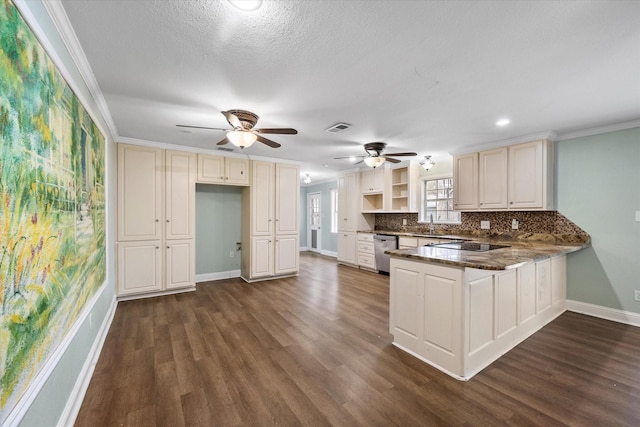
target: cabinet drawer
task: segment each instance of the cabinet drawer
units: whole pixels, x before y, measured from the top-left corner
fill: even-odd
[[[366,233],[358,233],[357,235],[357,239],[360,241],[365,242],[369,242],[373,243],[373,240],[374,234]]]
[[[357,247],[358,252],[362,252],[361,253],[373,255],[374,253],[374,248],[373,243],[359,241]]]
[[[418,245],[418,238],[414,237],[408,237],[400,236],[398,242],[399,247],[417,247]]]
[[[375,269],[375,259],[373,255],[358,253],[358,265],[362,267],[370,268],[371,269]]]

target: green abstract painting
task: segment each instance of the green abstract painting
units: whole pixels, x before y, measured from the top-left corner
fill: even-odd
[[[105,281],[104,137],[94,123],[11,1],[1,0],[0,17],[0,424],[5,420],[55,349],[59,346],[87,303]]]

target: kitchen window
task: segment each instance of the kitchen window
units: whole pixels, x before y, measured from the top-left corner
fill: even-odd
[[[445,177],[437,179],[428,179],[423,181],[422,194],[422,203],[420,211],[421,222],[430,222],[432,217],[434,223],[460,223],[460,212],[454,211],[453,206],[453,177]]]
[[[330,189],[331,209],[331,233],[337,233],[338,221],[338,193],[337,189]]]

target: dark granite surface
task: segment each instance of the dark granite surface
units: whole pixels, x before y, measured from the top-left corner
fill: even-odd
[[[450,249],[433,246],[423,246],[416,248],[387,251],[392,257],[405,258],[422,262],[429,262],[448,265],[488,270],[505,270],[519,267],[527,263],[577,251],[589,246],[589,241],[584,241],[580,238],[560,238],[554,235],[525,236],[519,235],[481,236],[468,234],[440,236],[436,235],[376,230],[377,233],[385,233],[406,236],[441,238],[457,238],[471,240],[475,242],[507,245],[508,247],[481,252]]]

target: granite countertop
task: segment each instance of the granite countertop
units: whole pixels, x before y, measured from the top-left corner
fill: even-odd
[[[393,257],[404,258],[419,261],[488,270],[505,270],[519,267],[527,263],[577,251],[589,246],[589,240],[567,238],[560,241],[556,238],[550,238],[539,240],[529,240],[525,239],[517,240],[506,238],[475,238],[467,235],[461,236],[440,236],[439,235],[416,235],[420,237],[449,238],[458,238],[480,243],[487,243],[505,245],[509,247],[480,252],[443,248],[435,246],[423,246],[415,248],[386,251]],[[415,235],[411,233],[403,233],[391,232],[388,234],[405,235]]]

